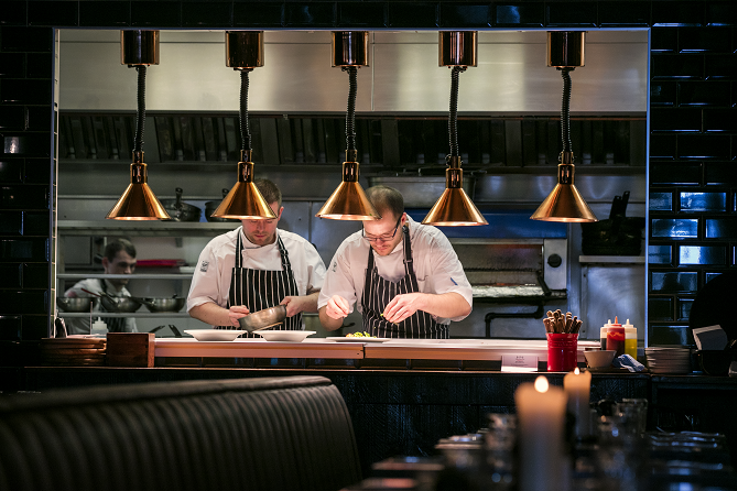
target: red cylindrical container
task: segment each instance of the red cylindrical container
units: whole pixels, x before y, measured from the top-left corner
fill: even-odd
[[[619,323],[615,317],[615,323],[611,324],[607,332],[606,345],[606,349],[616,351],[615,358],[618,357],[624,353],[625,337],[625,328]]]
[[[577,366],[577,340],[578,334],[568,333],[547,333],[547,370],[557,372],[574,370]]]

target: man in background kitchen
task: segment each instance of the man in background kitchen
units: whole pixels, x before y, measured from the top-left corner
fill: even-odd
[[[393,338],[447,338],[449,321],[460,321],[470,314],[472,306],[472,290],[454,250],[445,235],[435,227],[422,225],[411,219],[404,211],[403,197],[398,190],[385,186],[373,186],[365,192],[381,216],[380,220],[364,221],[362,230],[351,235],[343,241],[331,262],[318,303],[321,324],[328,330],[338,329],[355,304],[362,315],[364,329],[374,336]]]
[[[312,244],[297,234],[276,228],[283,212],[281,191],[273,182],[265,179],[256,179],[255,184],[276,215],[277,219],[242,220],[242,227],[216,237],[206,245],[199,257],[187,299],[187,309],[191,316],[216,327],[231,329],[240,327],[238,319],[250,313],[281,304],[286,305],[287,315],[283,325],[274,329],[303,330],[302,312],[316,312],[318,294],[325,278],[325,266],[318,252]]]
[[[125,239],[116,239],[106,245],[102,262],[103,269],[105,274],[120,274],[131,275],[136,269],[136,249],[130,241]],[[65,292],[64,297],[86,297],[93,296],[83,291],[87,290],[97,294],[107,294],[114,297],[132,296],[126,287],[129,281],[126,277],[121,279],[87,279],[80,281]],[[131,317],[114,318],[110,317],[101,317],[110,332],[137,332],[137,328],[135,318]],[[90,319],[86,317],[66,318],[66,323],[69,334],[90,334]],[[97,318],[99,313],[107,311],[98,298],[93,311],[93,317]]]

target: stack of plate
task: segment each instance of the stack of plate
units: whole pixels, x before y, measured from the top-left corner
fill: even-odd
[[[646,348],[645,353],[648,367],[651,372],[658,373],[680,374],[691,373],[691,350],[684,348]]]
[[[46,338],[41,340],[40,347],[41,360],[44,365],[53,365],[94,366],[105,365],[106,345],[106,339],[94,337],[69,337],[65,338]]]

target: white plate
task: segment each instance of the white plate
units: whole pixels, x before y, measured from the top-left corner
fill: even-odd
[[[372,342],[379,343],[391,340],[391,338],[387,338],[355,337],[328,337],[325,339],[337,342]]]
[[[278,341],[301,342],[307,337],[316,333],[316,331],[290,330],[259,330],[254,332],[262,336],[266,341]]]
[[[248,331],[241,330],[211,329],[196,329],[192,330],[184,330],[184,332],[192,336],[199,341],[234,341],[239,336]]]

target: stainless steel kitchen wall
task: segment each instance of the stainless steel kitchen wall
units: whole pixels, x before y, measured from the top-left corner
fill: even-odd
[[[458,110],[464,112],[558,113],[563,82],[558,70],[546,66],[546,30],[479,32],[479,66],[470,68],[461,76]],[[251,78],[249,110],[279,112],[344,112],[347,93],[347,77],[341,70],[330,66],[330,33],[326,31],[267,31],[265,35],[265,65],[253,71]],[[370,66],[358,71],[357,112],[445,112],[448,108],[450,76],[447,68],[438,66],[438,32],[372,32]],[[239,76],[225,65],[225,48],[223,31],[161,31],[161,63],[147,72],[147,110],[228,111],[237,107]],[[645,112],[647,108],[648,35],[646,30],[593,30],[586,34],[586,65],[573,73],[572,112],[607,113]],[[120,64],[119,30],[61,30],[59,101],[60,110],[135,110],[135,72]]]

